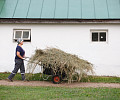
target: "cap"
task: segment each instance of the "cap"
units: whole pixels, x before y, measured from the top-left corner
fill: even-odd
[[[17,41],[18,44],[20,44],[23,40],[24,39],[18,38]]]

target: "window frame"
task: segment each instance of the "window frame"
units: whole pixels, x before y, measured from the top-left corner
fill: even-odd
[[[19,39],[15,37],[16,35],[17,30],[18,31],[22,31],[21,38],[25,41],[31,41],[31,29],[13,29],[13,40],[17,41],[15,40]],[[29,34],[28,38],[23,38],[23,33],[24,31],[28,31],[29,33]]]
[[[108,30],[106,29],[92,29],[90,30],[91,36],[91,42],[100,42],[107,43],[108,41]],[[106,41],[100,41],[100,33],[101,33],[104,32],[106,33]],[[98,33],[98,41],[92,41],[92,33]]]

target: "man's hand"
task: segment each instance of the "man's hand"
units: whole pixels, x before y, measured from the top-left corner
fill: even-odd
[[[25,58],[22,58],[22,60],[25,60]]]

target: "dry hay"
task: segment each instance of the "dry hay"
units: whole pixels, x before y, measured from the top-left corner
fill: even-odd
[[[91,74],[95,73],[93,71],[93,64],[92,64],[85,60],[81,59],[76,55],[73,55],[65,52],[56,48],[48,48],[44,50],[38,49],[36,50],[34,55],[30,57],[27,68],[30,72],[30,73],[34,73],[33,72],[35,69],[37,65],[42,66],[44,66],[44,69],[47,68],[51,67],[55,75],[56,75],[59,70],[60,73],[65,72],[65,73],[67,77],[68,83],[71,83],[73,79],[73,77],[76,73],[76,80],[79,81],[80,81],[80,80],[83,76],[89,74],[87,73]]]

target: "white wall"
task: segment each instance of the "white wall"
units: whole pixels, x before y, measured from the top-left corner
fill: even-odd
[[[47,47],[56,47],[65,51],[66,52],[78,55],[84,59],[85,59],[94,64],[95,66],[95,71],[97,75],[105,75],[116,76],[120,76],[120,28],[120,24],[79,24],[75,25],[61,24],[58,25],[54,24],[55,25],[49,24],[0,24],[0,47],[1,45],[0,52],[0,72],[8,71],[10,72],[12,71],[14,67],[14,63],[15,49],[17,44],[13,41],[13,29],[31,29],[31,42],[29,43],[24,43],[23,48],[24,48],[26,52],[26,56],[30,56],[35,52],[33,51],[37,48],[43,49]],[[91,42],[91,38],[90,29],[108,29],[108,42],[106,43],[93,43]]]

